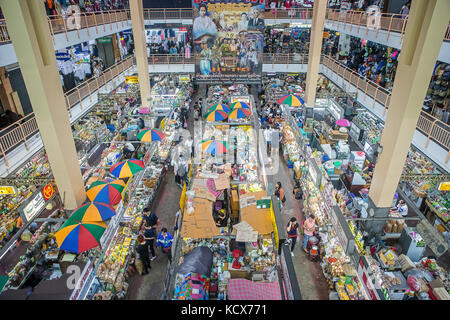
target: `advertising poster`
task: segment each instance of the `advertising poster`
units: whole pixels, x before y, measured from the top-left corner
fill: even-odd
[[[263,15],[265,7],[264,0],[231,0],[227,1],[209,0],[193,0],[194,15],[193,28],[196,82],[212,84],[221,83],[231,84],[238,83],[260,83],[262,75],[264,36],[264,22]]]

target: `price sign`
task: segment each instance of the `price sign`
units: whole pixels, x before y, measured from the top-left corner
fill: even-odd
[[[33,218],[41,212],[44,207],[46,203],[46,201],[43,196],[42,192],[37,192],[29,202],[23,207],[19,208],[19,212],[22,211],[21,213],[23,214],[22,218],[24,222],[27,222],[33,220]]]
[[[0,186],[0,194],[15,194],[16,192],[15,188],[12,186]]]
[[[136,76],[128,76],[130,77],[125,77],[125,81],[128,85],[130,83],[134,84],[138,83],[138,77]]]
[[[443,182],[439,184],[438,190],[443,191],[450,191],[450,182]]]

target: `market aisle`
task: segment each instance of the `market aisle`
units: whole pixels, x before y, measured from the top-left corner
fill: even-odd
[[[311,262],[303,251],[301,241],[296,244],[294,251],[294,257],[292,257],[293,262],[301,294],[303,300],[329,300],[329,290],[319,262]],[[294,186],[293,171],[288,168],[282,156],[280,156],[280,168],[276,177],[282,184],[287,199],[285,207],[281,211],[282,220],[284,226],[287,225],[291,217],[296,217],[300,224],[304,221],[303,206],[302,201],[295,198],[292,192]]]
[[[147,276],[136,275],[131,284],[129,289],[128,300],[160,300],[162,296],[164,288],[163,282],[165,278],[168,265],[168,260],[167,256],[163,255],[160,250],[155,247],[157,258],[151,264],[152,268]],[[179,208],[179,202],[182,190],[176,184],[173,168],[169,168],[162,180],[158,193],[152,205],[152,211],[160,218],[160,223],[157,228],[158,234],[162,228],[166,227],[169,232],[173,234],[173,230],[175,215]],[[193,130],[193,116],[191,111],[188,120],[188,129],[192,134]],[[194,95],[192,102],[197,101],[198,98]]]

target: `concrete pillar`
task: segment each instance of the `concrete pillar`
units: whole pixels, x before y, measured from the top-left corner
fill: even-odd
[[[310,42],[308,61],[308,65],[306,81],[305,100],[305,104],[309,107],[314,107],[315,103],[316,91],[318,79],[323,35],[325,17],[327,4],[327,0],[316,0],[314,3]]]
[[[436,0],[418,1],[412,1],[411,9],[406,27],[406,33],[400,56],[386,121],[380,142],[382,149],[376,164],[369,195],[376,207],[390,207],[401,176],[402,171],[415,130],[425,96],[450,18],[450,0]]]
[[[33,109],[45,149],[48,155],[48,159],[61,197],[64,201],[65,208],[71,210],[82,204],[86,197],[83,180],[73,138],[67,110],[57,66],[54,47],[50,32],[43,1],[25,0],[0,0],[0,4],[8,26],[8,31],[14,47]]]
[[[138,78],[139,84],[142,103],[142,107],[149,107],[150,91],[150,85],[148,61],[146,45],[145,26],[144,21],[143,8],[143,4],[142,0],[130,0],[130,11],[131,15],[133,36],[135,48],[135,53],[136,61],[138,72]]]
[[[9,79],[7,75],[6,68],[4,67],[0,67],[0,100],[2,103],[4,110],[9,110],[15,113],[20,114],[15,106],[15,105],[12,94],[13,92],[11,84]],[[21,115],[23,116],[23,111]]]

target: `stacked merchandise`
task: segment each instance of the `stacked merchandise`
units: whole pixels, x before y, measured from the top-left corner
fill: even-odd
[[[449,116],[450,113],[448,108],[450,100],[449,90],[450,72],[450,65],[442,62],[437,62],[432,77],[424,104],[423,109],[428,112],[432,114],[439,119],[448,124],[450,119]]]
[[[113,96],[131,98],[138,99],[140,95],[139,90],[139,84],[129,83],[125,83],[117,87],[113,92]]]
[[[258,180],[257,165],[257,147],[256,139],[254,131],[251,126],[241,126],[235,127],[235,126],[230,128],[229,133],[229,137],[232,141],[236,141],[236,144],[232,144],[230,147],[230,151],[234,149],[236,152],[236,163],[239,168],[239,173],[238,177],[233,177],[236,181],[238,178],[240,182],[241,181],[254,182]]]
[[[124,145],[116,143],[112,143],[102,151],[100,164],[96,167],[89,167],[83,174],[83,178],[87,185],[90,185],[90,178],[92,177],[100,180],[107,176],[107,172],[108,168],[119,162],[121,158]]]
[[[0,196],[1,205],[0,208],[0,241],[6,243],[14,234],[16,222],[19,217],[19,213],[17,209],[31,196],[36,188],[31,181],[35,178],[50,178],[52,174],[45,150],[43,150],[32,158],[17,171],[11,177],[29,179],[30,183],[16,188],[16,193],[11,195],[4,195]]]
[[[355,140],[360,141],[363,145],[367,142],[371,145],[378,141],[381,136],[381,133],[383,129],[383,125],[381,121],[378,120],[368,112],[359,112],[356,117],[353,118],[352,123],[352,128],[350,131],[352,136]],[[364,131],[361,140],[359,137],[360,131]],[[357,128],[353,128],[356,124]],[[355,132],[355,134],[352,133]]]
[[[105,297],[114,298],[124,298],[128,288],[126,272],[131,257],[136,236],[129,227],[120,227],[113,239],[103,257],[103,262],[100,264],[96,273],[98,279],[102,287],[101,292],[97,293],[103,296],[106,301]]]
[[[105,122],[100,118],[92,114],[87,118],[85,118],[74,125],[73,137],[77,146],[78,154],[81,163],[83,163],[86,159],[90,150],[94,147],[96,143],[104,141],[109,132],[106,127]]]

